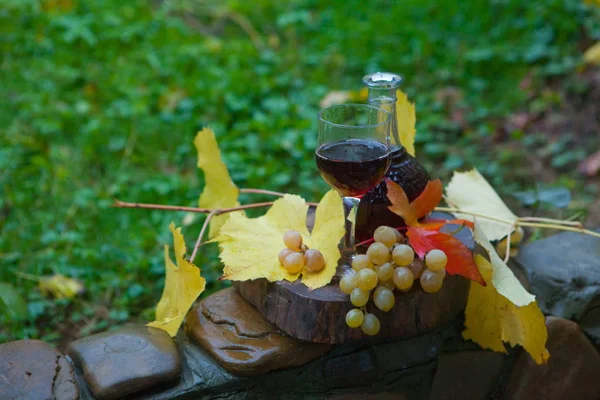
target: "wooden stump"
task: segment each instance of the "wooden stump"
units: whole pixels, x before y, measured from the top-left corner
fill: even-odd
[[[285,281],[269,283],[265,278],[252,281],[235,282],[234,286],[245,299],[256,307],[266,318],[284,332],[293,337],[303,340],[322,343],[341,343],[366,337],[360,329],[349,328],[345,322],[345,314],[354,307],[350,302],[349,296],[340,291],[337,284],[331,284],[325,287],[311,291],[299,281],[292,283]],[[408,339],[435,329],[451,321],[465,308],[468,295],[469,281],[459,276],[447,276],[441,290],[434,294],[425,293],[417,283],[409,292],[403,293],[396,292],[396,304],[388,313],[378,310],[370,301],[367,306],[368,312],[375,314],[381,322],[381,330],[376,338],[387,338]]]

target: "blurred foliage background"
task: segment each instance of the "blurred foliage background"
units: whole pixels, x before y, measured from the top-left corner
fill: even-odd
[[[300,194],[317,201],[327,188],[315,169],[316,115],[321,100],[331,90],[360,90],[362,75],[379,70],[398,72],[406,78],[403,89],[417,105],[417,155],[434,176],[447,180],[453,170],[476,166],[521,214],[580,217],[592,226],[600,225],[598,168],[600,87],[599,70],[583,65],[582,52],[600,37],[600,14],[597,7],[570,0],[513,1],[445,0],[436,2],[406,1],[226,0],[4,0],[0,6],[0,278],[0,341],[37,337],[61,346],[69,341],[129,321],[150,321],[165,279],[161,245],[170,242],[169,221],[182,226],[191,247],[204,217],[190,214],[110,208],[114,200],[195,206],[203,184],[191,140],[203,125],[214,128],[233,178],[240,187],[269,189]],[[72,299],[42,295],[36,278],[59,273],[82,281],[86,292]],[[220,272],[215,249],[206,246],[196,260],[214,291]],[[241,202],[266,200],[256,195]]]

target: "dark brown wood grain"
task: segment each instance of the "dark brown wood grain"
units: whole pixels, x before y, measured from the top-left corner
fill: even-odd
[[[284,281],[269,283],[265,278],[253,281],[235,282],[234,285],[241,295],[258,309],[267,319],[290,336],[303,340],[322,343],[340,343],[365,338],[360,329],[349,328],[345,322],[345,314],[354,307],[350,302],[349,296],[341,292],[336,284],[331,284],[325,287],[311,291],[299,281],[292,283]],[[377,338],[387,338],[408,339],[435,329],[454,319],[465,308],[468,295],[469,281],[459,276],[447,276],[441,290],[434,294],[424,293],[418,284],[406,293],[396,292],[396,303],[392,310],[386,313],[379,310],[370,301],[367,307],[368,311],[376,315],[381,323],[381,330]]]

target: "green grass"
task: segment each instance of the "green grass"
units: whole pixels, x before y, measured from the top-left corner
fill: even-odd
[[[543,86],[547,80],[575,73],[581,61],[581,41],[600,36],[597,16],[578,1],[495,1],[492,5],[476,0],[434,2],[342,1],[326,4],[312,0],[277,1],[212,1],[76,0],[74,8],[48,10],[41,1],[6,0],[0,8],[0,281],[12,283],[27,302],[27,314],[0,317],[0,342],[31,336],[58,343],[131,320],[149,321],[163,286],[162,244],[170,242],[169,221],[181,224],[185,214],[109,208],[113,199],[195,206],[204,180],[196,168],[192,137],[202,126],[211,126],[216,132],[233,178],[240,187],[255,187],[301,194],[308,199],[318,199],[326,189],[313,164],[318,102],[330,89],[359,89],[362,75],[378,70],[396,71],[405,76],[404,90],[416,101],[418,122],[417,152],[433,175],[447,178],[451,170],[476,165],[504,193],[536,186],[523,160],[529,151],[549,147],[550,158],[566,153],[545,137],[512,132],[512,146],[492,146],[498,119],[530,103],[518,83],[531,73],[534,85]],[[52,300],[41,296],[34,282],[15,275],[18,271],[36,275],[60,273],[83,280],[87,293],[74,300]],[[568,169],[588,153],[580,151],[557,167],[557,183],[577,192],[576,198],[583,209],[593,194]],[[465,110],[465,123],[459,125],[435,94],[447,87],[457,87],[463,95],[453,107]],[[213,291],[220,272],[215,249],[205,249],[197,259]],[[203,218],[195,218],[183,228],[190,246],[198,232]],[[542,99],[541,108],[553,101]]]

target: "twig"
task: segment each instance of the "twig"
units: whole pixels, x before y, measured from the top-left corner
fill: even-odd
[[[518,219],[519,221],[538,222],[542,222],[553,223],[562,225],[573,226],[581,228],[583,228],[583,226],[581,222],[577,221],[571,221],[552,219],[548,218],[534,217],[519,217]]]
[[[159,210],[180,211],[202,213],[208,214],[214,211],[216,215],[237,211],[271,206],[274,202],[264,202],[251,204],[228,208],[216,209],[204,208],[177,206],[142,203],[132,203],[116,200],[112,207],[121,208],[135,208]]]
[[[600,237],[600,233],[583,228],[583,226],[579,227],[560,225],[556,223],[550,223],[532,222],[524,221],[519,218],[515,221],[506,220],[489,216],[484,214],[465,211],[457,208],[443,207],[436,207],[435,210],[438,211],[454,213],[454,212],[473,216],[482,218],[509,225],[528,227],[532,227],[577,232],[589,235],[596,237]]]
[[[514,224],[514,221],[492,217],[484,214],[465,211],[458,208],[448,207],[435,207],[435,211],[447,212],[452,213],[458,213],[465,214],[477,217],[479,217],[494,221],[501,223],[510,225]]]
[[[566,226],[540,223],[522,222],[518,222],[518,226],[531,227],[553,229],[576,232],[593,236],[600,238],[600,233],[589,230],[590,229],[572,227]]]
[[[243,189],[239,189],[240,193],[247,193],[262,194],[278,196],[278,197],[282,197],[286,194],[284,193],[262,189],[246,188],[241,188]]]
[[[192,264],[194,260],[201,243],[205,232],[210,223],[211,220],[213,216],[217,215],[218,210],[214,210],[208,214],[204,222],[196,242],[193,251],[191,255],[190,261]]]
[[[240,188],[240,193],[245,193],[252,194],[250,193],[259,194],[272,195],[274,196],[283,197],[287,194],[285,193],[279,192],[261,189],[249,188],[242,188],[241,190]],[[305,202],[310,206],[314,206],[314,207],[318,206],[318,202]]]

